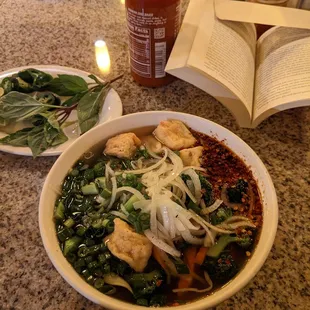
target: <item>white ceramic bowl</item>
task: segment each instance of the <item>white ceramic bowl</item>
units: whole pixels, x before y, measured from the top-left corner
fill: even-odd
[[[222,141],[238,155],[242,158],[252,171],[254,176],[257,180],[263,203],[263,224],[260,239],[252,256],[245,266],[231,282],[213,294],[195,302],[176,307],[180,310],[201,310],[214,306],[227,299],[244,287],[255,275],[263,265],[273,244],[276,232],[278,220],[278,209],[276,193],[271,179],[263,163],[251,148],[237,136],[228,130],[208,120],[192,115],[174,112],[158,111],[160,112],[147,112],[128,115],[108,122],[98,126],[82,136],[69,147],[57,160],[47,176],[41,195],[39,210],[39,220],[41,237],[48,255],[57,270],[69,284],[88,299],[109,309],[122,310],[137,310],[145,307],[133,305],[103,294],[85,282],[67,261],[63,255],[58,244],[53,217],[54,204],[62,182],[69,170],[82,155],[93,146],[117,134],[141,127],[155,126],[162,120],[174,118],[183,121],[194,130],[213,136]],[[166,307],[164,309],[172,309]]]

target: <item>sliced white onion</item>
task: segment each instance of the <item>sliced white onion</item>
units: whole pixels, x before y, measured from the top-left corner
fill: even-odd
[[[248,222],[252,223],[249,218],[248,218],[244,216],[232,216],[228,218],[228,219],[221,223],[222,224],[231,223],[237,221],[250,221]]]
[[[158,220],[157,222],[157,226],[160,232],[164,233],[163,234],[166,238],[170,238],[169,236],[169,232]]]
[[[179,257],[181,256],[181,252],[172,247],[161,240],[154,234],[153,234],[151,230],[150,231],[149,229],[144,231],[145,236],[156,246],[161,249],[165,252],[175,257]]]
[[[139,200],[141,201],[134,202],[133,205],[135,210],[140,209],[144,212],[146,213],[150,212],[150,208],[151,200]]]
[[[106,275],[104,275],[103,279],[105,283],[112,285],[119,286],[126,288],[128,290],[133,294],[133,291],[129,284],[122,278],[116,274],[114,273],[110,273]]]
[[[155,169],[161,165],[167,158],[168,154],[168,150],[166,147],[164,150],[165,152],[164,157],[163,157],[153,165],[143,169],[134,170],[130,170],[122,171],[126,173],[137,174],[143,174],[150,171]]]
[[[209,275],[206,271],[204,271],[204,275],[205,279],[209,285],[209,289],[210,291],[213,287],[213,283]]]
[[[192,169],[188,169],[184,171],[183,174],[188,175],[191,179],[193,183],[194,188],[194,192],[197,203],[198,204],[200,204],[201,196],[201,183],[198,174]]]
[[[189,292],[204,293],[209,291],[213,288],[200,289],[194,288],[185,288],[181,289],[173,289],[172,291],[175,293]]]
[[[176,220],[174,220],[176,228],[180,234],[181,233],[183,232],[188,228],[185,228],[185,227],[181,221],[177,218],[174,219]]]
[[[171,184],[176,186],[180,188],[182,191],[183,193],[184,191],[195,204],[197,201],[195,197],[193,195],[189,189],[185,184],[182,179],[178,177],[177,179],[176,177],[176,180],[170,182]]]
[[[183,168],[183,163],[181,158],[172,151],[170,149],[164,148],[165,150],[165,154],[167,150],[169,159],[170,159],[173,165],[173,169],[171,173],[165,178],[160,181],[158,185],[160,188],[163,187],[164,187],[170,183],[175,179],[176,179],[181,172]]]
[[[190,230],[190,233],[195,236],[201,236],[206,234],[206,230],[205,229],[202,229],[198,230]]]
[[[182,170],[181,172],[185,171],[189,169],[193,169],[199,171],[205,172],[208,171],[204,168],[196,166],[185,166]]]
[[[188,211],[191,212],[194,220],[201,224],[201,223],[208,227],[209,228],[219,233],[225,234],[229,234],[234,233],[234,231],[222,229],[207,222],[193,211],[191,210]]]
[[[153,158],[157,159],[161,159],[161,157],[154,152],[153,151],[152,152],[150,148],[146,146],[147,151]]]
[[[124,187],[117,188],[116,193],[123,192],[121,191],[126,191],[131,193],[135,195],[139,200],[145,200],[145,197],[136,189],[132,187],[126,186],[122,186]],[[115,177],[114,178],[116,181]]]
[[[120,207],[123,213],[127,216],[129,215],[129,212],[128,212],[123,204],[120,204]]]
[[[222,224],[217,225],[217,227],[225,229],[234,230],[240,227],[247,227],[256,228],[256,226],[252,223],[248,221],[239,221],[241,222],[237,222],[225,224],[220,223]]]
[[[127,216],[124,214],[118,211],[113,210],[109,212],[111,213],[110,214],[114,215],[126,221],[128,221]]]
[[[155,236],[159,235],[158,234],[157,225],[157,206],[153,200],[152,199],[150,206],[150,229]]]
[[[110,166],[110,162],[109,161],[106,165],[106,168],[108,175],[115,176],[115,172],[113,170]]]
[[[202,214],[209,214],[213,212],[219,208],[223,202],[222,200],[217,199],[212,205],[202,210]]]
[[[110,201],[108,207],[107,206],[107,211],[109,211],[113,205],[115,201],[117,190],[117,182],[115,177],[112,177],[111,180],[112,184],[112,188]]]
[[[202,212],[203,211],[207,208],[204,200],[202,198],[200,202],[200,207],[202,208]]]
[[[202,245],[204,242],[204,238],[198,238],[190,234],[191,233],[187,230],[186,230],[182,232],[181,233],[181,234],[184,240],[188,243],[196,245]]]

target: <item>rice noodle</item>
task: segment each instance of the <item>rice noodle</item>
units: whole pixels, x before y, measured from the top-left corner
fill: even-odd
[[[165,252],[175,257],[179,257],[181,256],[181,252],[179,251],[167,244],[163,241],[159,239],[156,235],[152,233],[152,231],[148,229],[144,231],[145,236],[156,246],[161,249]]]
[[[217,199],[211,206],[207,207],[204,209],[203,209],[201,213],[204,214],[209,214],[213,212],[219,208],[223,202],[222,200]]]

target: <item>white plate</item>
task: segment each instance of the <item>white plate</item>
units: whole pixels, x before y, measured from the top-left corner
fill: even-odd
[[[55,77],[58,74],[66,74],[77,75],[85,79],[87,83],[93,82],[93,80],[89,79],[88,76],[90,73],[80,70],[72,68],[54,65],[30,65],[28,66],[15,68],[0,73],[0,82],[4,78],[24,69],[30,68],[34,68],[48,73]],[[114,89],[111,89],[106,97],[104,105],[101,112],[99,116],[99,124],[100,124],[118,117],[122,115],[122,103],[120,97]],[[64,143],[56,147],[50,148],[41,154],[40,156],[56,156],[61,154],[65,150],[79,137],[80,133],[77,125],[73,125],[64,129],[65,134],[68,136],[68,140]],[[25,147],[17,147],[6,145],[0,145],[0,151],[20,155],[28,156],[32,156],[31,148]],[[77,111],[73,111],[67,121],[77,120],[76,112]],[[4,138],[7,134],[0,131],[0,138]]]

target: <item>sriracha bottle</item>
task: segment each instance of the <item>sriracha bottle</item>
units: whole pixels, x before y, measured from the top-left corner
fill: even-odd
[[[173,77],[167,74],[164,70],[180,27],[181,13],[181,0],[126,0],[126,13],[129,41],[131,73],[135,81],[143,86],[152,87],[157,87],[165,85],[172,81]]]

